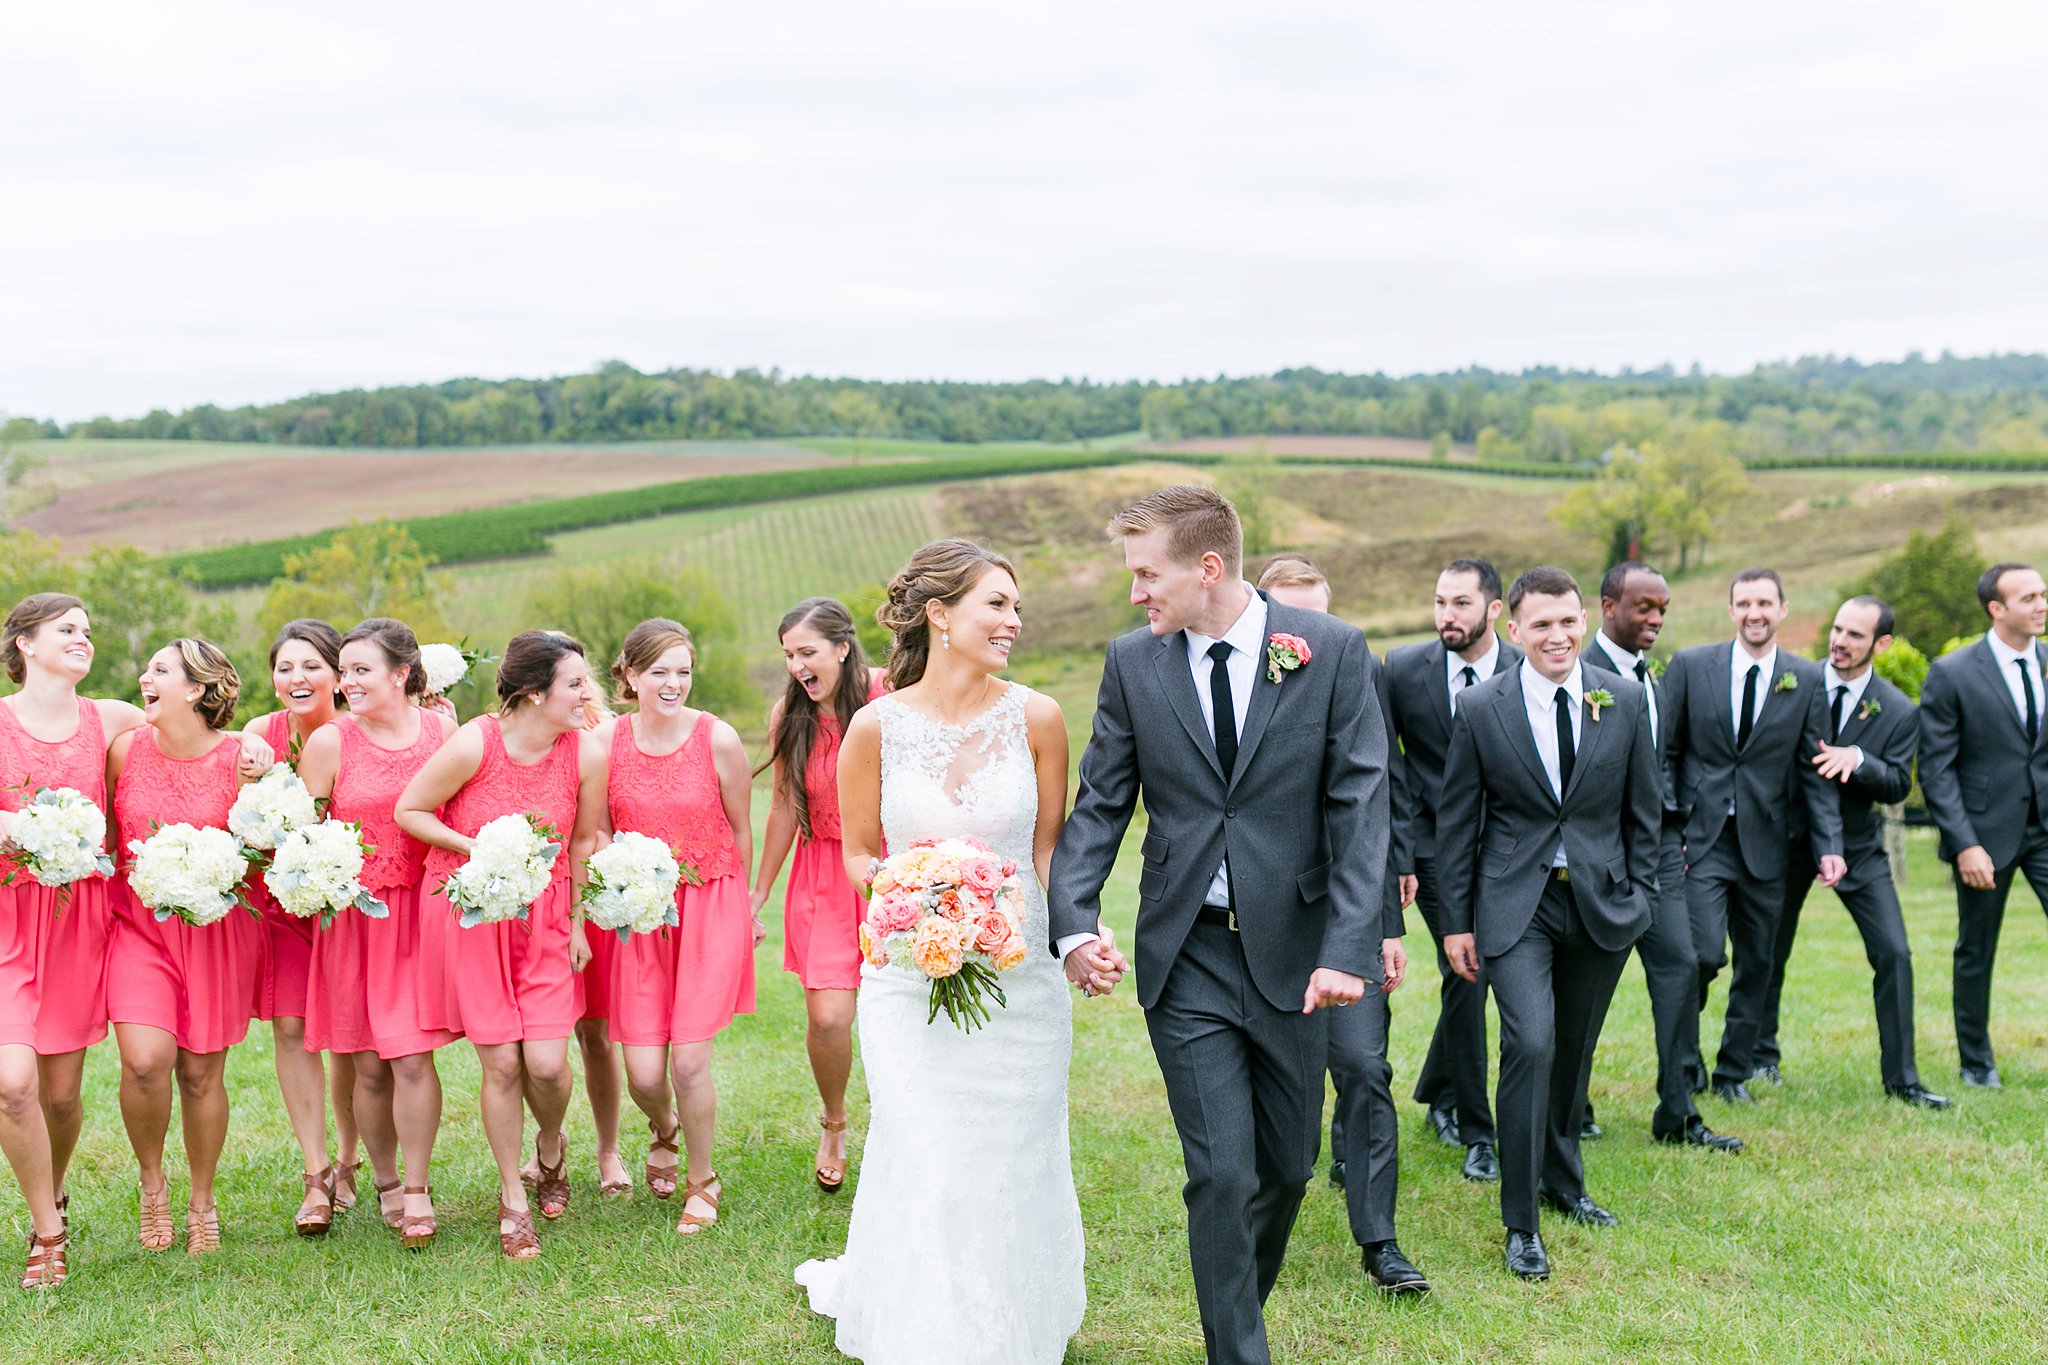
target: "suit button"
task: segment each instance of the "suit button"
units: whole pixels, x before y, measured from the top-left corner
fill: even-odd
[[[1233,805],[1227,807],[1225,812],[1226,818],[1234,818],[1237,813],[1237,808]]]

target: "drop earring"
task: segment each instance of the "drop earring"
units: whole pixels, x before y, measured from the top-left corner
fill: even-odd
[[[950,635],[949,630],[942,629],[942,648],[950,650]]]

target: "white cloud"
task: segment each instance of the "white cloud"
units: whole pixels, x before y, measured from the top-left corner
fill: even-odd
[[[9,94],[0,139],[10,194],[0,221],[0,405],[66,419],[371,383],[578,370],[600,359],[884,376],[1166,378],[1300,365],[1403,372],[1463,365],[1703,363],[1724,370],[1801,352],[2038,349],[2048,276],[2037,67],[2048,16],[2038,5],[1485,3],[1047,4],[1018,8],[872,2],[864,5],[477,7],[41,6],[5,20]]]

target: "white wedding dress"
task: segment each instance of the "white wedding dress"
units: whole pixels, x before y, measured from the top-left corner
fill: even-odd
[[[1008,1003],[972,1034],[959,1030],[943,1013],[927,1024],[929,984],[905,968],[863,966],[856,1027],[871,1100],[871,1116],[843,1255],[804,1263],[794,1272],[816,1312],[835,1319],[840,1352],[869,1365],[1057,1365],[1084,1315],[1083,1237],[1070,1163],[1066,1097],[1073,1023],[1065,978],[1051,952],[1042,946],[1001,979]],[[881,814],[887,848],[900,850],[917,838],[974,837],[1019,865],[1026,889],[1025,936],[1035,946],[1049,942],[1044,896],[1031,869],[1038,796],[1025,722],[1026,688],[1011,684],[990,709],[963,727],[933,722],[891,697],[874,702],[881,727]]]

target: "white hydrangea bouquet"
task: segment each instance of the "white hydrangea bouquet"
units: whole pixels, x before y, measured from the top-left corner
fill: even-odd
[[[106,851],[106,818],[100,808],[76,789],[42,787],[15,815],[7,841],[15,862],[42,886],[61,889],[94,874],[111,875],[115,866]],[[16,874],[10,872],[2,885]]]
[[[325,928],[338,912],[353,907],[369,918],[384,919],[390,914],[386,904],[363,887],[361,880],[366,852],[373,851],[363,844],[359,824],[330,820],[292,830],[278,844],[263,879],[284,912],[303,919],[317,917]]]
[[[146,840],[130,841],[129,851],[135,856],[129,872],[130,884],[139,900],[162,922],[174,916],[198,928],[218,923],[239,903],[246,905],[241,886],[250,858],[234,835],[223,829],[178,823],[156,826]]]
[[[701,884],[701,873],[692,865],[680,864],[668,846],[656,838],[633,832],[618,832],[609,845],[585,862],[586,882],[579,900],[589,921],[599,928],[616,931],[623,943],[634,933],[649,933],[679,924],[675,895],[677,887],[686,878],[691,885]]]
[[[288,834],[297,829],[315,824],[320,819],[313,796],[289,765],[279,761],[262,778],[241,788],[228,815],[228,831],[250,849],[269,851],[276,849]]]
[[[564,845],[561,835],[539,815],[512,814],[495,818],[478,830],[469,859],[446,878],[437,890],[460,910],[459,924],[464,929],[483,924],[526,919],[531,906],[548,888],[555,860]]]
[[[487,651],[468,648],[466,640],[459,644],[437,643],[425,644],[420,647],[421,664],[430,696],[445,696],[450,690],[464,681],[476,666],[493,658]]]

